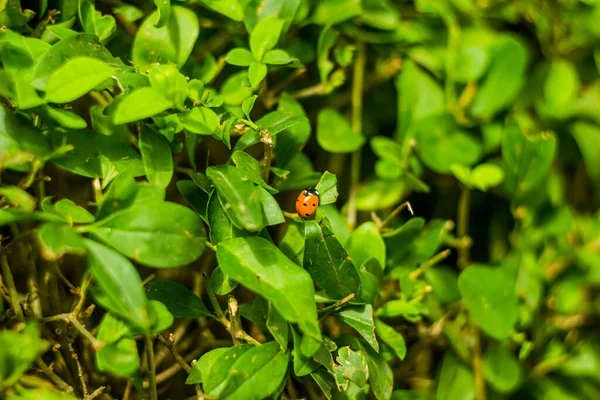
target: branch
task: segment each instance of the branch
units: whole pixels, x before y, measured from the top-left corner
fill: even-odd
[[[145,346],[147,354],[148,366],[148,371],[150,391],[150,400],[158,400],[157,393],[157,386],[156,377],[155,362],[153,346],[152,340],[149,334],[145,334]]]
[[[174,335],[170,334],[169,338],[165,338],[162,334],[156,335],[160,341],[167,347],[175,359],[188,375],[192,369],[185,361],[182,357],[178,352],[175,346]]]
[[[69,313],[65,313],[48,317],[40,318],[39,321],[43,323],[63,320],[68,323],[72,323],[75,328],[85,337],[89,340],[93,347],[96,351],[102,348],[104,344],[103,342],[95,338],[81,323],[73,314]]]

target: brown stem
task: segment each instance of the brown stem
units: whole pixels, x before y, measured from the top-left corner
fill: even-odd
[[[44,323],[47,322],[59,321],[62,320],[72,324],[86,339],[90,341],[94,350],[98,350],[102,348],[104,344],[103,342],[95,338],[81,323],[73,314],[69,313],[65,313],[39,319],[39,321]]]
[[[464,239],[468,234],[470,199],[470,190],[465,187],[461,187],[461,192],[458,205],[457,228],[457,234],[458,238]],[[470,254],[470,247],[458,248],[458,267],[463,268],[469,264]]]
[[[13,276],[9,266],[7,256],[3,253],[0,246],[0,251],[2,254],[0,255],[1,259],[2,274],[4,275],[4,279],[10,295],[11,301],[11,306],[15,315],[19,321],[24,321],[24,316],[23,311],[20,304],[18,292],[15,285]]]
[[[147,355],[148,367],[148,372],[150,392],[150,400],[158,400],[157,391],[157,384],[156,377],[155,362],[153,346],[153,342],[150,335],[146,333],[145,338],[145,346]]]
[[[178,352],[175,346],[174,334],[171,334],[169,338],[165,338],[165,337],[159,334],[157,337],[169,350],[175,359],[185,371],[188,375],[191,372],[192,368],[187,364],[183,358]]]
[[[390,222],[402,211],[406,208],[408,209],[412,216],[414,213],[411,205],[410,202],[406,201],[399,206],[390,213],[383,221],[379,226],[379,231],[381,232],[386,226]]]
[[[475,327],[474,343],[473,366],[475,377],[476,400],[486,400],[486,392],[485,381],[483,373],[483,366],[481,354],[481,337],[479,329]]]
[[[65,392],[70,394],[74,393],[74,389],[58,376],[52,370],[41,358],[36,359],[36,364],[49,379],[61,390]]]

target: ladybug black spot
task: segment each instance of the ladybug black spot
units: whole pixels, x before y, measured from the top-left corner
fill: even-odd
[[[311,215],[307,213],[305,213],[305,217],[306,215],[307,217]]]
[[[312,206],[316,206],[317,205],[313,203]]]
[[[303,206],[307,206],[307,204],[305,203],[303,203]]]
[[[299,202],[299,199],[297,199],[297,202]]]

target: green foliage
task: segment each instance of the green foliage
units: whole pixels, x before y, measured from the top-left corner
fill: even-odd
[[[0,0],[0,399],[145,398],[277,399],[288,398],[364,399],[600,399],[598,323],[600,272],[600,38],[598,1],[347,0],[41,1]],[[296,196],[309,187],[319,191],[318,208],[313,215],[295,213]]]

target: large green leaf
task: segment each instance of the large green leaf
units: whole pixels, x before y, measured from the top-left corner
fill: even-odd
[[[115,69],[106,63],[95,58],[87,57],[76,57],[68,61],[59,68],[49,77],[45,99],[50,102],[57,103],[66,103],[75,100],[91,90],[115,74]]]
[[[249,237],[231,239],[220,244],[217,249],[217,259],[222,270],[233,279],[272,302],[281,315],[289,322],[298,323],[305,334],[316,339],[320,340],[321,334],[317,321],[316,305],[314,299],[313,283],[309,274],[290,260],[271,242],[259,237]]]
[[[380,266],[385,267],[386,263],[386,247],[382,237],[376,225],[372,222],[365,222],[355,229],[352,233],[346,247],[355,265],[363,265],[365,261],[371,258],[375,258],[379,263]]]
[[[146,172],[149,182],[160,187],[166,188],[169,184],[173,175],[173,159],[170,146],[166,139],[151,128],[143,124],[139,139],[139,145]]]
[[[112,116],[115,124],[122,124],[144,119],[153,116],[173,107],[173,102],[167,99],[159,92],[155,88],[144,87],[138,89],[119,100]]]
[[[323,220],[319,223],[312,220],[305,220],[305,247],[303,260],[305,269],[309,272],[317,285],[326,292],[328,296],[337,299],[341,299],[349,294],[354,293],[358,298],[361,288],[359,275],[355,266],[345,250],[327,224]]]
[[[188,264],[197,259],[202,253],[205,247],[206,233],[200,217],[190,209],[175,203],[166,202],[162,203],[143,203],[116,213],[90,227],[92,234],[136,261],[143,264],[155,267],[164,268],[176,267]]]
[[[213,317],[200,298],[184,286],[176,282],[168,280],[153,280],[147,286],[147,295],[149,299],[159,301],[164,304],[172,315],[177,318],[190,318]]]
[[[191,53],[199,34],[199,24],[197,15],[190,9],[180,6],[172,6],[168,22],[163,26],[157,27],[160,17],[159,11],[155,11],[146,18],[140,26],[135,37],[132,49],[132,61],[144,68],[148,68],[152,62],[167,63],[175,63],[179,67],[183,66]]]
[[[355,329],[377,353],[379,350],[379,345],[375,336],[375,327],[373,317],[373,307],[368,303],[367,305],[356,305],[345,307],[340,311],[333,314],[338,317],[338,318]]]
[[[326,108],[319,112],[317,123],[317,140],[320,146],[325,150],[334,153],[348,153],[353,152],[361,148],[365,140],[360,132],[354,132],[349,124],[339,112],[331,108]]]

